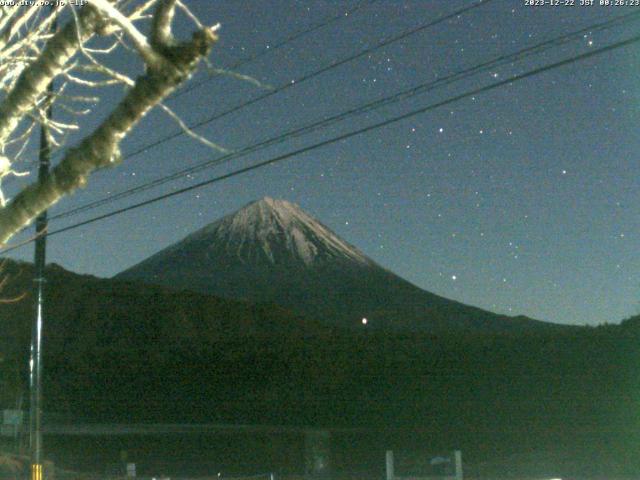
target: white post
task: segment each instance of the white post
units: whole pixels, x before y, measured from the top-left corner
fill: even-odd
[[[463,480],[462,458],[462,455],[460,450],[455,450],[454,452],[455,464],[455,479],[458,480]]]
[[[386,480],[394,480],[394,458],[393,451],[387,449],[386,454]]]
[[[331,450],[331,433],[327,430],[309,430],[305,432],[305,477],[308,479],[325,479],[330,478],[331,470],[330,458]]]

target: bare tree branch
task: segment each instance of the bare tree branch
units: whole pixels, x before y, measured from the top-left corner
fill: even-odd
[[[146,63],[155,67],[165,60],[152,48],[147,39],[135,26],[132,22],[107,0],[90,0],[91,4],[98,8],[104,16],[118,25],[130,38],[136,48]],[[154,17],[158,17],[157,13]]]
[[[0,146],[6,142],[26,113],[32,110],[39,100],[45,93],[50,82],[63,71],[66,64],[78,51],[78,36],[84,41],[91,37],[99,24],[102,20],[97,10],[89,6],[84,6],[80,12],[79,20],[82,31],[78,31],[75,22],[70,22],[61,30],[51,38],[37,60],[27,66],[20,75],[14,87],[0,105]]]
[[[119,163],[121,142],[150,109],[158,105],[193,138],[213,148],[225,151],[215,143],[188,129],[185,122],[161,101],[188,78],[216,41],[217,26],[206,28],[181,0],[88,0],[89,4],[79,9],[68,5],[49,9],[0,5],[0,96],[0,150],[0,245],[4,243],[41,213],[65,196],[85,185],[92,171]],[[78,116],[90,114],[100,99],[99,95],[86,94],[116,83],[125,86],[124,96],[96,129],[67,151],[46,179],[24,187],[10,202],[4,197],[1,184],[3,178],[28,174],[15,166],[18,158],[26,152],[36,126],[42,125],[51,146],[61,147],[72,132],[82,132]],[[113,54],[132,55],[142,60],[146,72],[134,79],[110,66],[106,60]],[[171,31],[176,8],[180,8],[196,26],[196,31],[190,41],[176,42]],[[52,33],[50,26],[64,17],[67,21],[60,30]],[[138,26],[138,22],[150,19],[149,37]],[[53,104],[60,107],[54,120],[46,113]],[[47,89],[57,77],[63,80],[55,90]],[[91,44],[91,40],[99,35],[107,41]],[[61,17],[64,8],[70,14]]]
[[[230,153],[229,150],[209,140],[205,137],[196,133],[171,109],[163,103],[159,103],[160,108],[171,118],[176,122],[185,133],[185,134],[203,144],[204,145],[209,147],[222,153]]]
[[[201,59],[206,56],[217,38],[215,32],[218,26],[194,32],[192,40],[175,45],[170,44],[154,45],[154,53],[162,57],[162,61],[148,66],[147,72],[136,79],[134,86],[129,90],[123,99],[101,125],[75,148],[71,148],[45,181],[30,185],[23,190],[4,208],[0,210],[0,243],[4,243],[25,225],[29,223],[40,213],[54,204],[62,197],[85,185],[90,174],[97,169],[107,167],[119,162],[120,158],[119,147],[121,141],[150,109],[157,105],[181,83],[190,76]],[[156,13],[166,11],[166,5],[174,2],[169,0],[161,3]],[[78,33],[73,28],[69,35]],[[58,66],[56,71],[60,72],[62,68]]]
[[[162,48],[173,44],[173,38],[171,30],[171,24],[175,10],[176,0],[163,0],[159,5],[152,21],[151,30],[151,41],[155,48]]]

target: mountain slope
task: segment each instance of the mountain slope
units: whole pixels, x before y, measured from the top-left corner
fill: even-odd
[[[186,291],[128,281],[117,281],[73,273],[53,264],[46,268],[45,309],[46,318],[44,330],[48,356],[75,356],[107,348],[156,348],[161,344],[187,345],[192,349],[208,348],[217,342],[242,339],[248,337],[265,338],[302,337],[330,334],[330,330],[319,323],[300,316],[275,305],[254,304]],[[33,305],[33,264],[5,260],[0,276],[7,279],[0,295],[0,355],[16,358],[22,354],[19,349],[26,349],[29,343]],[[3,299],[22,298],[18,301],[3,302]]]
[[[57,266],[48,267],[44,338],[45,410],[101,422],[211,423],[344,426],[374,428],[389,435],[380,437],[380,450],[361,443],[362,451],[377,455],[391,444],[415,449],[411,435],[421,431],[424,444],[436,450],[459,446],[468,458],[496,459],[496,452],[560,451],[580,469],[587,465],[605,479],[613,471],[638,471],[638,455],[629,445],[638,445],[638,378],[635,366],[639,363],[640,328],[634,318],[619,326],[506,335],[466,334],[436,335],[362,330],[351,333],[337,328],[331,332],[275,306],[260,306],[172,289],[73,274]],[[13,409],[26,376],[32,298],[28,294],[23,300],[0,307],[0,406]],[[8,261],[2,273],[11,275],[1,294],[6,299],[31,290],[33,266]]]
[[[300,313],[339,326],[360,327],[363,318],[367,318],[367,328],[381,328],[389,330],[432,332],[458,330],[491,332],[551,328],[557,326],[520,317],[513,318],[497,315],[444,298],[420,289],[377,264],[294,204],[266,197],[199,230],[120,274],[115,278],[135,280],[252,301],[272,302]]]
[[[87,419],[130,418],[158,421],[168,418],[215,418],[229,420],[243,414],[241,400],[237,404],[229,400],[251,394],[267,386],[274,367],[271,350],[293,348],[314,339],[322,343],[337,332],[319,323],[295,314],[275,305],[254,304],[163,287],[76,274],[55,265],[48,265],[46,272],[43,342],[45,398],[45,411],[74,414],[74,419],[85,415]],[[3,259],[0,277],[4,281],[0,296],[0,408],[14,408],[24,396],[33,308],[33,264]],[[265,363],[263,377],[257,380],[253,373],[258,356]],[[255,345],[265,345],[257,352]],[[183,401],[176,407],[177,397]]]

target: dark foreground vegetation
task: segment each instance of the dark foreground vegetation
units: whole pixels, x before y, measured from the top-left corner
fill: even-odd
[[[504,471],[505,465],[515,462],[532,469],[554,462],[569,475],[630,475],[640,468],[640,318],[629,319],[620,325],[570,329],[553,333],[441,335],[340,331],[269,305],[256,306],[197,294],[75,275],[54,266],[49,273],[49,304],[45,336],[45,411],[66,414],[79,421],[210,422],[367,428],[361,443],[362,454],[340,455],[340,443],[359,449],[354,438],[336,438],[336,461],[351,470],[388,448],[463,449],[469,468]],[[1,399],[3,408],[13,408],[24,386],[29,330],[29,300],[3,305],[0,310],[2,337]],[[26,290],[31,282],[27,266],[8,264],[6,270],[14,278],[5,289],[6,298]]]

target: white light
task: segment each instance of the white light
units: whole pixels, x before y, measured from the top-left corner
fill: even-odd
[[[365,325],[369,322],[368,321],[367,318],[362,318],[362,324]]]

